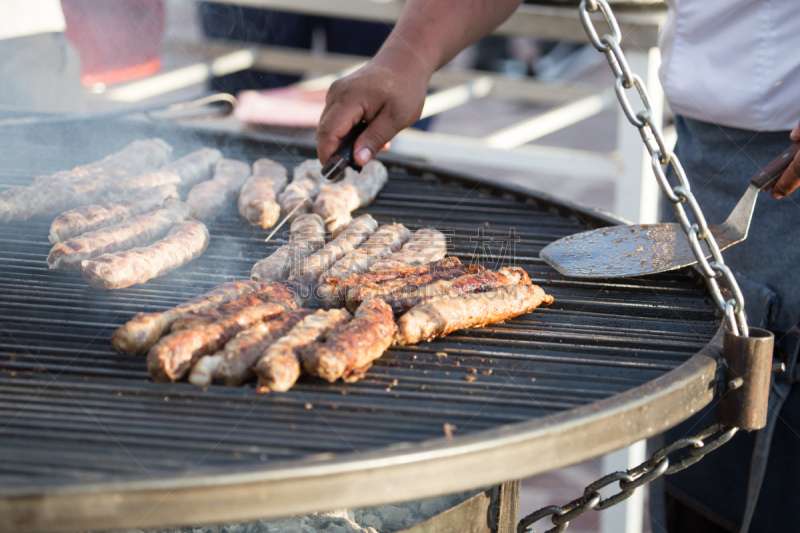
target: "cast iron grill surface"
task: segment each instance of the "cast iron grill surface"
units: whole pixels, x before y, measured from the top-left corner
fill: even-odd
[[[138,312],[162,311],[228,280],[246,278],[253,263],[286,241],[263,244],[264,231],[247,226],[232,209],[209,226],[213,242],[204,257],[162,278],[124,290],[100,291],[88,287],[78,273],[47,270],[49,219],[0,225],[0,494],[24,494],[39,487],[192,475],[229,468],[276,467],[294,458],[309,461],[443,438],[446,423],[457,437],[541,417],[596,402],[660,377],[690,358],[710,340],[721,322],[703,288],[685,271],[632,280],[582,281],[564,279],[537,257],[539,250],[553,239],[610,222],[589,210],[580,211],[539,197],[484,184],[414,163],[390,160],[390,182],[367,210],[381,223],[402,222],[412,229],[435,227],[448,233],[450,253],[491,268],[513,264],[526,268],[532,279],[556,299],[554,304],[508,322],[481,329],[457,332],[431,343],[392,349],[379,359],[361,382],[330,384],[305,377],[288,393],[256,396],[251,385],[236,388],[153,383],[148,379],[144,358],[117,353],[108,341],[110,333]],[[137,138],[160,135],[175,146],[177,156],[203,145],[219,147],[226,156],[251,161],[267,155],[290,167],[315,154],[308,144],[262,141],[250,136],[128,121],[69,123],[67,128],[39,127],[4,136],[0,189],[27,183],[36,174],[45,174],[100,158]]]

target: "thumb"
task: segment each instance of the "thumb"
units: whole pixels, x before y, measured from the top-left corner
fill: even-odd
[[[356,141],[354,149],[354,157],[357,164],[364,167],[374,156],[377,152],[381,151],[384,147],[399,131],[388,119],[379,113],[369,124]]]
[[[795,142],[800,142],[800,124],[799,124],[791,131],[790,135],[790,139]]]

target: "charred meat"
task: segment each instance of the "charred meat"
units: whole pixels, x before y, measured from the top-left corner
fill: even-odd
[[[287,312],[271,320],[258,323],[254,326],[238,334],[219,351],[212,355],[201,358],[193,367],[188,380],[195,385],[208,385],[214,380],[220,380],[229,386],[237,386],[251,379],[255,376],[252,368],[272,344],[284,336],[296,325],[307,316],[315,312],[310,309],[301,309]]]
[[[353,320],[336,328],[319,341],[312,343],[303,350],[303,364],[306,371],[313,375],[333,382],[340,378],[348,382],[356,381],[362,377],[376,359],[380,357],[391,344],[397,329],[391,308],[381,300],[370,300],[359,307],[354,316]]]
[[[290,330],[288,334],[273,344],[255,365],[254,370],[258,378],[257,392],[262,393],[270,391],[285,391],[292,387],[300,375],[301,369],[301,353],[305,348],[318,340],[330,331],[350,320],[351,316],[346,310],[338,309],[331,310],[320,310],[306,317]]]
[[[416,344],[464,328],[484,326],[491,323],[500,322],[532,311],[541,304],[551,304],[554,298],[545,294],[541,288],[535,285],[520,284],[508,286],[485,292],[460,295],[456,297],[433,300],[413,308],[397,320],[398,329],[395,339],[399,345]]]

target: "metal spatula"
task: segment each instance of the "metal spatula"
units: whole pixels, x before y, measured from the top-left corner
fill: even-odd
[[[540,251],[540,257],[565,276],[585,278],[609,278],[638,276],[668,271],[691,265],[697,262],[686,235],[678,223],[662,223],[607,227],[573,235],[557,240]],[[708,225],[722,250],[745,239],[747,236],[758,192],[770,189],[792,161],[800,148],[800,143],[795,143],[752,177],[750,185],[724,223]],[[703,242],[706,257],[710,257],[710,252]]]

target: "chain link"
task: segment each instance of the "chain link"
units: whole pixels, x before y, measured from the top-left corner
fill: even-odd
[[[599,511],[617,504],[632,496],[637,489],[664,475],[671,475],[684,469],[700,460],[705,456],[730,440],[737,433],[737,428],[725,428],[718,424],[713,424],[692,436],[680,440],[655,452],[647,461],[626,471],[609,474],[587,486],[582,496],[562,507],[552,505],[541,509],[522,519],[518,524],[517,533],[533,532],[530,526],[549,516],[554,527],[543,533],[560,533],[566,530],[569,522],[593,509]],[[620,492],[603,499],[599,490],[616,482],[619,484]],[[682,451],[683,455],[670,462],[669,455]]]
[[[724,315],[732,333],[746,337],[749,333],[744,315],[744,301],[739,287],[731,271],[724,263],[719,247],[691,190],[688,180],[677,156],[667,147],[659,125],[653,122],[650,98],[643,80],[631,71],[620,45],[621,33],[617,22],[606,0],[582,0],[579,9],[580,19],[592,45],[605,55],[616,78],[615,91],[622,109],[627,118],[639,131],[645,146],[651,156],[652,169],[662,192],[672,204],[678,221],[687,237],[715,304]],[[701,460],[704,456],[730,440],[737,433],[737,428],[725,428],[716,423],[690,437],[681,439],[655,452],[649,460],[627,471],[609,474],[586,487],[582,496],[562,507],[554,506],[545,507],[522,519],[517,528],[518,533],[533,531],[530,526],[549,515],[554,526],[544,533],[560,533],[565,531],[570,521],[592,510],[602,510],[617,504],[632,496],[637,489],[664,475],[674,474]],[[611,32],[600,37],[589,14],[600,11]],[[636,90],[644,110],[635,112],[627,94],[632,89]],[[617,482],[621,491],[604,499],[598,490]],[[664,170],[665,165],[671,167],[679,184],[671,187]],[[718,282],[719,277],[723,278],[733,297],[725,300]],[[684,455],[671,463],[668,455],[684,450]],[[684,204],[688,207],[691,217],[687,214]]]
[[[650,97],[643,80],[631,71],[620,45],[621,37],[619,26],[606,0],[582,0],[579,9],[580,19],[592,45],[605,55],[616,78],[615,91],[623,112],[631,124],[638,128],[646,148],[652,159],[652,167],[660,188],[672,205],[679,223],[686,234],[693,252],[698,261],[699,269],[705,279],[714,302],[727,319],[729,329],[736,335],[748,337],[749,333],[744,315],[744,302],[736,280],[724,263],[719,247],[707,224],[700,207],[691,191],[689,183],[676,155],[667,147],[659,125],[653,122]],[[590,15],[600,11],[611,32],[600,37]],[[631,89],[635,89],[644,110],[636,113],[628,95]],[[666,164],[672,168],[678,180],[678,186],[671,187],[663,168]],[[722,277],[732,293],[732,298],[725,300],[717,280]],[[691,215],[690,220],[685,205]]]

